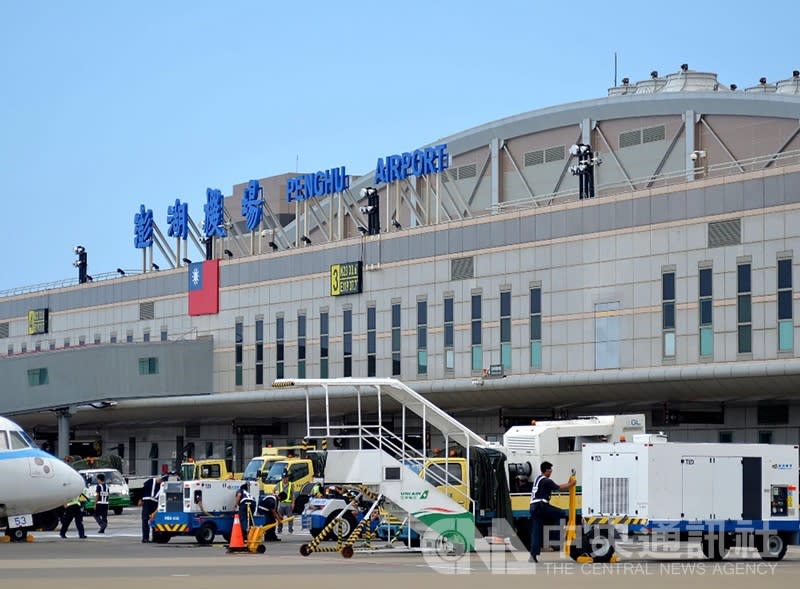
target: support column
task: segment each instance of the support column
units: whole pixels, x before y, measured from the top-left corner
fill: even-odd
[[[691,155],[696,148],[696,135],[695,131],[696,121],[696,116],[694,110],[688,110],[684,112],[685,148],[685,169],[687,170],[686,181],[691,181],[695,180],[695,174],[694,170],[696,165],[696,161],[692,159]]]
[[[70,422],[71,415],[68,408],[57,411],[58,427],[58,444],[57,457],[62,459],[69,454]]]
[[[491,206],[493,213],[499,212],[501,185],[500,149],[502,144],[502,140],[496,137],[491,140],[490,145],[491,162],[490,166],[491,180]]]

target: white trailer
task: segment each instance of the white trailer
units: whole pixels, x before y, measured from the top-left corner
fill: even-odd
[[[798,447],[789,445],[668,443],[661,436],[635,436],[634,442],[587,444],[582,448],[583,522],[590,528],[599,524],[623,526],[628,533],[660,534],[663,540],[697,537],[707,558],[721,560],[735,544],[756,547],[764,560],[781,560],[789,544],[798,544]],[[613,536],[609,530],[599,533],[596,528],[588,534],[593,552],[604,555],[610,550]]]

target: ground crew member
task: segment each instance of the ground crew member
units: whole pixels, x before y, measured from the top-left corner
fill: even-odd
[[[109,490],[108,486],[105,482],[105,475],[101,473],[97,475],[97,484],[95,488],[95,495],[94,518],[99,527],[98,533],[103,534],[108,524]]]
[[[60,531],[60,538],[67,538],[66,533],[74,518],[76,528],[80,538],[85,539],[86,537],[83,522],[83,505],[88,499],[82,492],[79,496],[73,499],[65,505],[65,510]]]
[[[234,508],[238,510],[243,539],[247,541],[249,525],[249,521],[255,510],[255,500],[249,492],[247,483],[241,485],[236,494]]]
[[[283,519],[288,516],[288,533],[293,534],[293,520],[295,500],[294,493],[294,487],[293,483],[289,481],[289,477],[288,472],[284,472],[282,479],[278,484],[276,489],[279,495],[283,492],[285,498],[279,502],[279,513]],[[282,533],[282,518],[278,523],[277,534]]]
[[[281,523],[282,519],[278,510],[279,503],[286,498],[284,493],[279,493],[277,496],[273,495],[263,495],[258,507],[258,513],[264,515],[265,519],[265,526],[268,527],[272,524],[276,524]],[[274,525],[266,531],[264,537],[264,541],[280,541],[276,533],[276,526]]]
[[[143,498],[138,502],[142,509],[141,515],[142,525],[142,543],[148,543],[150,540],[150,521],[157,509],[158,503],[158,498],[161,492],[161,483],[167,481],[169,476],[167,473],[160,476],[151,478],[146,481],[143,486]]]
[[[534,481],[531,493],[530,513],[531,527],[530,557],[528,562],[538,562],[538,557],[540,553],[543,540],[544,526],[555,525],[565,518],[565,512],[549,504],[552,491],[566,490],[576,485],[576,479],[572,476],[568,482],[560,485],[554,482],[550,477],[552,473],[552,464],[545,460],[540,467],[541,474]]]
[[[319,498],[323,496],[323,491],[321,483],[317,482],[312,486],[310,496],[315,498]]]

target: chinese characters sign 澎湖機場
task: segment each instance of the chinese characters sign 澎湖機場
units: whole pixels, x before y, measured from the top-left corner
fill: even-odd
[[[220,237],[225,238],[227,234],[224,223],[224,199],[220,190],[207,188],[207,200],[204,206],[205,219],[204,222],[204,233],[206,237]]]
[[[262,207],[263,201],[261,197],[261,188],[258,180],[251,180],[248,185],[244,190],[241,202],[241,214],[245,219],[248,230],[253,231],[257,230],[261,222],[263,211]]]
[[[168,206],[167,212],[168,214],[167,220],[168,226],[168,236],[173,237],[181,238],[185,240],[188,236],[188,204],[176,199],[174,206]]]
[[[135,214],[134,221],[134,230],[135,236],[134,243],[136,248],[143,249],[152,246],[153,240],[153,213],[152,209],[145,209],[145,205],[141,203],[139,212]]]

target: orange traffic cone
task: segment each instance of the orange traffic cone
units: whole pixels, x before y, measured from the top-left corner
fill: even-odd
[[[245,550],[246,546],[244,542],[241,525],[238,513],[235,513],[234,518],[230,542],[228,547],[228,551],[236,551]]]

